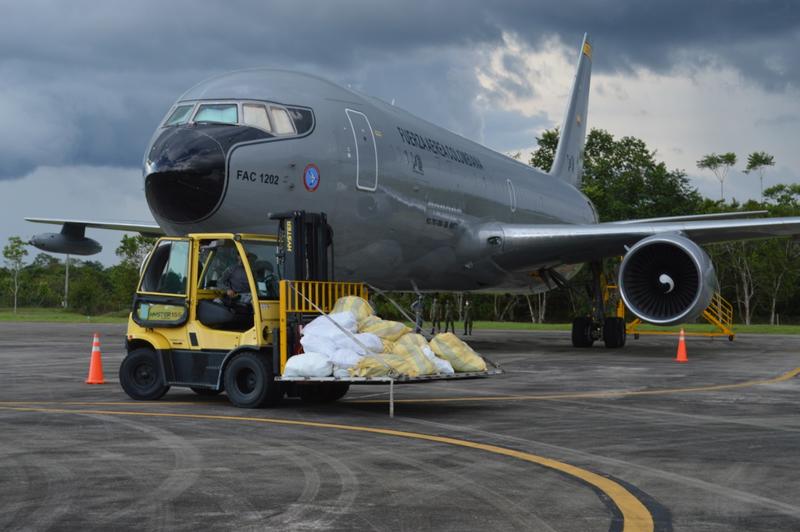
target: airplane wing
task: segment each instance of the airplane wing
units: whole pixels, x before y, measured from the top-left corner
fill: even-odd
[[[93,228],[131,232],[137,232],[144,236],[148,236],[153,237],[162,236],[166,233],[154,222],[122,221],[97,221],[77,219],[34,218],[25,218],[26,221],[38,223],[61,225],[68,225],[77,228]]]
[[[607,257],[624,255],[627,248],[644,238],[654,235],[667,233],[680,234],[699,244],[739,240],[800,235],[800,217],[780,217],[753,219],[714,219],[687,221],[676,220],[655,222],[637,221],[626,223],[615,222],[583,225],[556,224],[550,225],[489,223],[482,225],[474,235],[489,251],[495,263],[509,271],[523,270],[532,266],[553,265],[586,262]]]

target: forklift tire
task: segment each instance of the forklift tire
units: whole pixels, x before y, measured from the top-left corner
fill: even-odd
[[[572,344],[574,347],[585,348],[591,347],[595,341],[592,337],[592,322],[591,318],[585,317],[578,317],[573,320],[572,327]]]
[[[216,390],[210,388],[192,387],[190,389],[198,395],[207,397],[216,396],[220,394],[223,390],[222,389]]]
[[[138,400],[156,400],[161,398],[171,387],[164,384],[164,379],[161,373],[161,366],[155,352],[149,348],[138,348],[129,352],[121,364],[119,371],[119,381],[124,391],[132,398]]]
[[[337,401],[343,397],[349,390],[350,383],[328,382],[314,383],[298,386],[298,395],[303,402],[309,404],[319,404]]]
[[[623,318],[615,317],[605,318],[603,330],[603,337],[606,348],[620,348],[624,346],[626,342],[626,325]]]
[[[224,377],[224,387],[230,401],[236,406],[242,408],[257,408],[263,406],[271,406],[277,404],[282,398],[283,394],[279,383],[274,380],[271,369],[272,365],[270,360],[256,352],[242,352],[234,357],[226,367]]]
[[[349,392],[350,383],[344,383],[330,383],[328,386],[327,396],[327,400],[333,402],[338,400],[342,398]]]

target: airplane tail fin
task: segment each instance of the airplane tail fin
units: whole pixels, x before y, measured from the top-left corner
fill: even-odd
[[[591,71],[591,64],[592,48],[589,42],[588,34],[585,34],[580,51],[577,68],[563,124],[560,131],[560,138],[550,174],[576,186],[580,184],[583,166],[583,152],[586,133],[586,124]]]

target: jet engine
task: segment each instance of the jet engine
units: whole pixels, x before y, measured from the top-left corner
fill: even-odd
[[[44,233],[35,235],[31,238],[29,243],[37,248],[47,252],[80,255],[92,255],[100,252],[103,249],[100,243],[92,239],[85,236],[85,225],[73,223],[64,223],[61,233]]]
[[[701,314],[709,304],[718,283],[711,259],[703,249],[691,240],[679,234],[649,236],[635,244],[625,256],[620,268],[619,279],[620,293],[627,308],[644,321],[660,325],[671,325],[692,320]]]

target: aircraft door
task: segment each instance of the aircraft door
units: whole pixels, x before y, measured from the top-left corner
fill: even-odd
[[[373,192],[377,189],[378,177],[378,157],[374,134],[368,119],[364,113],[350,109],[346,109],[346,114],[353,134],[356,154],[356,187],[360,190]]]
[[[508,193],[508,197],[509,207],[512,214],[516,213],[517,207],[517,195],[516,188],[513,183],[511,179],[507,179],[506,181]]]

